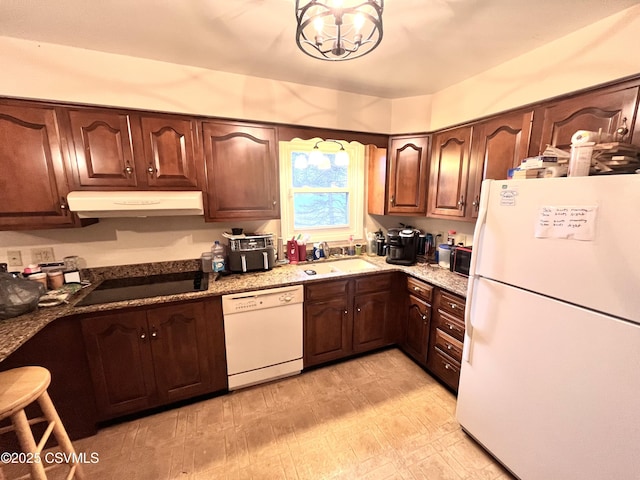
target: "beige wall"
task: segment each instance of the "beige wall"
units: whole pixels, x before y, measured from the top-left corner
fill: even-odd
[[[0,80],[0,96],[9,96],[126,107],[285,123],[361,131],[386,133],[390,132],[391,100],[290,83],[150,60],[43,43],[0,37],[0,57],[2,61]]]
[[[609,17],[455,85],[434,94],[432,100],[432,114],[429,130],[435,130],[468,120],[480,117],[634,74],[640,73],[640,57],[636,46],[640,38],[640,4]]]

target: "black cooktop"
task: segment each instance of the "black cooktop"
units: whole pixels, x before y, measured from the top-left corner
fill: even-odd
[[[173,295],[197,291],[205,291],[208,287],[208,277],[200,271],[185,272],[153,275],[142,277],[131,277],[106,280],[99,284],[97,288],[75,305],[82,306],[131,300],[167,295]]]

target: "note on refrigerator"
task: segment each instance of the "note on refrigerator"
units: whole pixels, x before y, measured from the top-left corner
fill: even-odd
[[[595,224],[597,209],[597,205],[585,205],[581,206],[542,206],[539,211],[535,226],[535,238],[554,238],[587,241],[593,241],[595,234]]]

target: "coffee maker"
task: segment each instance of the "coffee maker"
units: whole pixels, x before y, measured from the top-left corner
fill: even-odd
[[[388,240],[387,243],[387,253],[386,262],[391,264],[406,265],[411,265],[415,264],[417,260],[417,256],[419,237],[419,231],[409,227],[401,228],[389,229],[387,233]]]

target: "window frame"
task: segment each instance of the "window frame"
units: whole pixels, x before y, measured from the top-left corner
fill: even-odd
[[[285,241],[294,237],[310,235],[310,242],[330,241],[335,242],[348,241],[351,235],[355,239],[363,239],[364,223],[365,157],[365,146],[356,142],[337,141],[340,143],[329,142],[319,138],[303,140],[297,138],[290,141],[279,141],[281,228],[282,237]],[[340,144],[349,155],[348,181],[347,188],[336,188],[333,192],[348,192],[349,198],[349,225],[344,227],[330,228],[322,227],[295,229],[294,224],[294,204],[293,197],[295,192],[315,193],[322,192],[332,192],[331,188],[293,188],[292,152],[311,152],[319,141],[318,149],[323,153],[335,153],[340,151]]]

